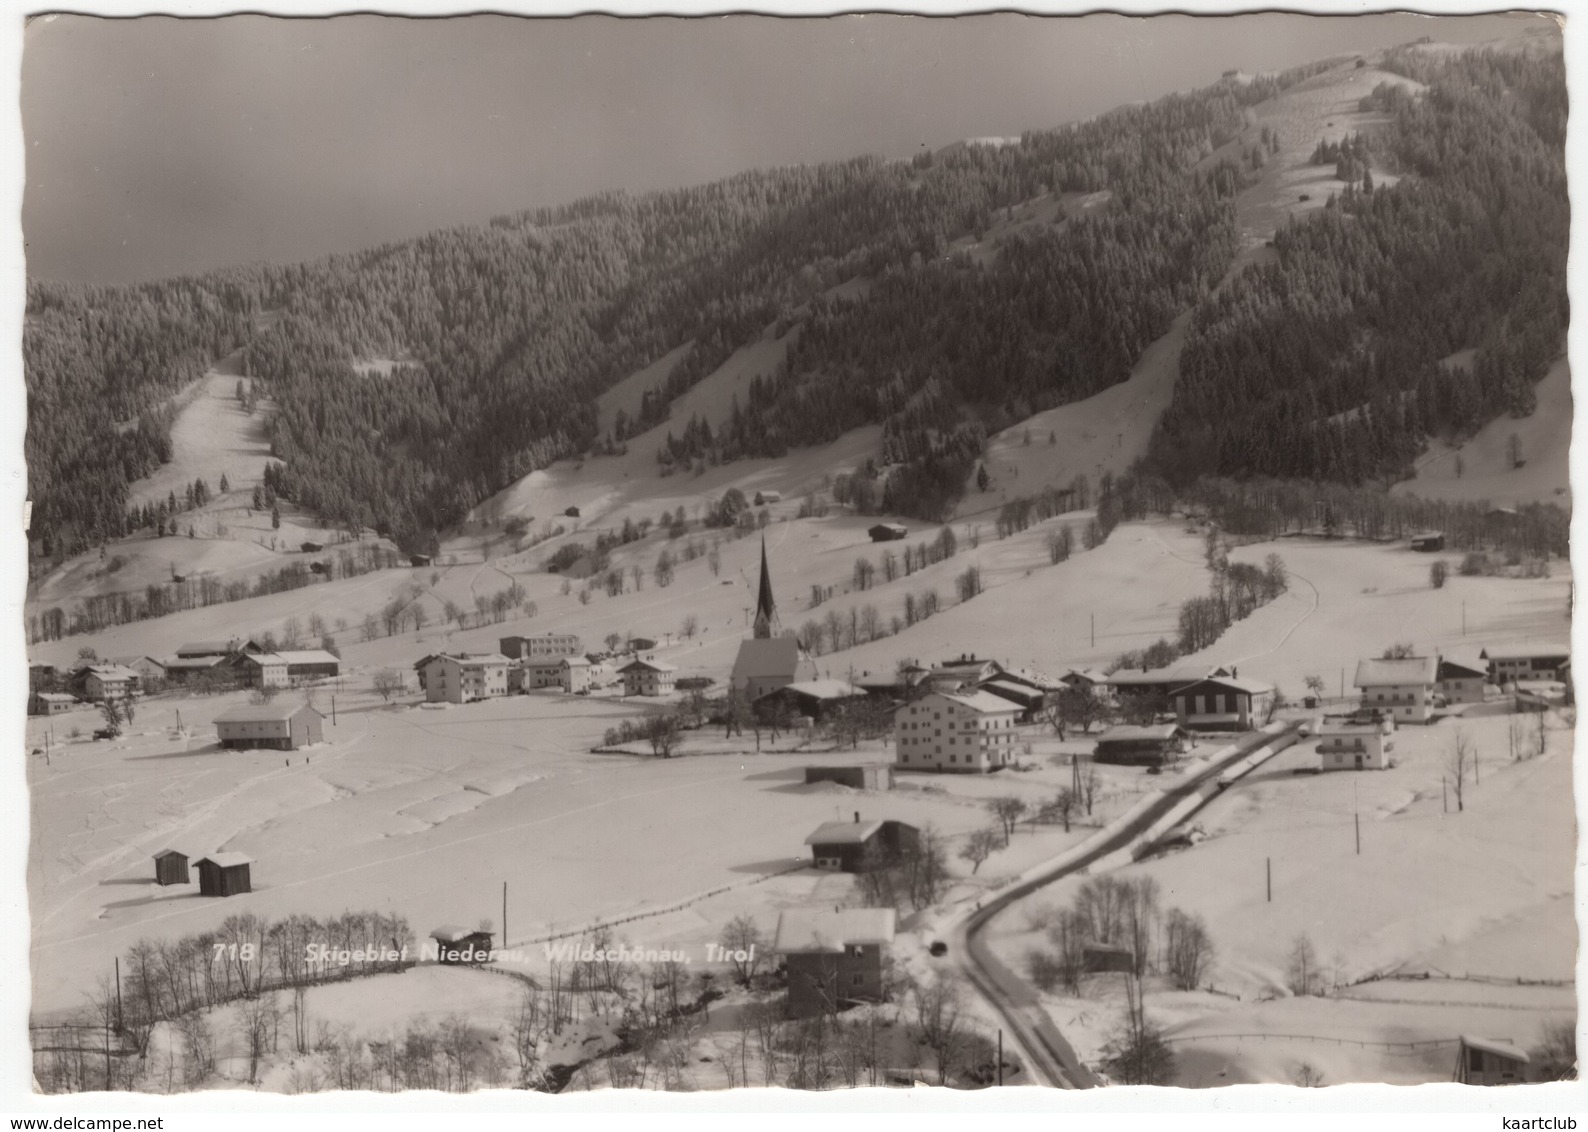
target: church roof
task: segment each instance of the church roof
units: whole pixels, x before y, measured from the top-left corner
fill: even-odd
[[[784,677],[791,683],[798,675],[799,657],[798,642],[794,637],[749,638],[741,643],[732,674],[734,681],[775,677]]]
[[[769,628],[776,618],[776,607],[771,585],[764,538],[763,536],[759,587],[755,620],[758,632],[763,625]]]

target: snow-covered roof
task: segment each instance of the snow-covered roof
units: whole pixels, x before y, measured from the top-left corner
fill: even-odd
[[[560,664],[565,665],[571,668],[576,667],[590,667],[591,663],[586,657],[580,656],[569,656],[561,659]]]
[[[1041,670],[1023,667],[1011,667],[999,666],[1000,676],[1019,683],[1023,683],[1044,691],[1060,691],[1064,686],[1063,680]]]
[[[865,690],[842,680],[830,678],[822,678],[813,680],[792,683],[777,691],[787,691],[805,695],[818,700],[833,700],[866,696]]]
[[[276,722],[290,719],[305,709],[320,714],[312,705],[300,702],[283,704],[272,702],[261,704],[244,704],[231,708],[215,717],[214,723],[237,723]]]
[[[326,650],[319,649],[309,650],[286,650],[278,651],[276,655],[288,664],[340,664],[340,658]]]
[[[252,858],[240,852],[219,852],[209,854],[193,864],[201,864],[206,860],[222,868],[228,868],[252,864]]]
[[[195,656],[211,654],[218,654],[223,655],[232,651],[236,646],[235,640],[210,640],[189,642],[179,645],[177,651],[177,656]]]
[[[76,702],[76,697],[68,693],[48,692],[38,693],[38,697],[41,701],[48,702]]]
[[[165,664],[153,657],[132,655],[107,658],[109,663],[129,668],[138,663],[147,661],[163,668]]]
[[[178,856],[187,857],[181,851],[170,848],[166,848],[157,852],[152,855],[156,860],[170,856]]]
[[[981,714],[992,714],[1015,713],[1019,709],[1009,701],[989,692],[976,691],[969,693],[938,693],[945,698],[968,707]]]
[[[1034,698],[1039,699],[1045,694],[1042,690],[1023,684],[1004,680],[995,679],[983,682],[978,688],[1004,698],[1016,697],[1018,701],[1028,701]]]
[[[664,662],[642,659],[635,659],[618,670],[619,674],[631,671],[644,671],[649,670],[661,673],[671,673],[676,671],[675,667]]]
[[[1073,668],[1068,670],[1061,679],[1064,683],[1070,683],[1079,680],[1095,684],[1108,682],[1108,675],[1101,670],[1096,668],[1086,669],[1077,669]]]
[[[1241,678],[1214,675],[1192,681],[1176,691],[1203,684],[1232,689],[1238,692],[1254,695],[1258,695],[1273,691],[1275,686],[1266,682]]]
[[[1437,673],[1437,661],[1434,656],[1389,659],[1379,658],[1359,661],[1353,686],[1360,688],[1379,686],[1430,685],[1435,682]]]
[[[1564,658],[1570,655],[1569,646],[1553,642],[1544,643],[1528,643],[1493,646],[1486,647],[1480,654],[1483,659],[1503,661],[1539,658]]]
[[[757,678],[782,677],[792,680],[797,674],[799,659],[798,643],[794,637],[749,638],[741,642],[731,675],[735,681]]]
[[[858,844],[863,843],[882,829],[884,823],[879,820],[843,822],[837,821],[824,823],[804,840],[806,845],[829,844]]]
[[[1479,658],[1448,655],[1442,655],[1439,659],[1439,674],[1441,678],[1445,678],[1445,669],[1458,669],[1463,673],[1475,676],[1485,676],[1487,672],[1487,667]]]
[[[1379,722],[1357,721],[1348,719],[1340,720],[1326,720],[1317,725],[1315,735],[1320,738],[1383,733],[1387,724]]]
[[[138,679],[140,674],[131,669],[119,664],[93,664],[88,666],[88,671],[103,680],[115,680]]]
[[[499,653],[463,653],[459,654],[438,654],[438,658],[452,659],[464,667],[479,667],[499,665],[507,665],[511,662],[506,656]]]
[[[774,941],[774,950],[781,953],[841,953],[845,947],[858,944],[886,944],[894,938],[896,926],[896,911],[890,908],[853,908],[840,910],[790,909],[780,914]]]
[[[282,654],[271,652],[260,652],[258,653],[243,653],[238,658],[237,663],[254,663],[262,667],[284,666],[288,663]]]
[[[1507,1041],[1487,1038],[1463,1034],[1460,1040],[1467,1047],[1477,1049],[1526,1064],[1530,1061],[1528,1054],[1517,1046]]]
[[[178,656],[159,663],[168,670],[203,669],[216,667],[225,661],[225,657],[217,655],[210,655],[199,657],[186,657]]]
[[[429,934],[431,938],[443,943],[455,943],[477,935],[484,935],[489,936],[494,934],[484,929],[473,929],[449,924],[437,927]]]
[[[1147,671],[1137,671],[1133,669],[1119,670],[1106,678],[1107,683],[1114,686],[1155,685],[1183,686],[1206,679],[1214,675],[1218,670],[1211,666],[1177,666]]]
[[[1151,725],[1115,725],[1103,732],[1098,738],[1098,742],[1141,741],[1168,741],[1180,734],[1184,734],[1184,730],[1178,723],[1163,723]]]

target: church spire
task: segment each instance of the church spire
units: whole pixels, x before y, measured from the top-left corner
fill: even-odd
[[[753,626],[753,636],[757,639],[770,638],[777,618],[766,553],[765,540],[763,535],[762,545],[761,568],[757,606]]]

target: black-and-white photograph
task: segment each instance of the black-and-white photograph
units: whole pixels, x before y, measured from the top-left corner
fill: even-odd
[[[21,34],[26,529],[25,690],[26,957],[17,954],[34,1094],[663,1091],[1412,1085],[1533,1086],[1576,1079],[1577,1035],[1566,68],[1559,16],[996,15],[681,18],[33,16]]]

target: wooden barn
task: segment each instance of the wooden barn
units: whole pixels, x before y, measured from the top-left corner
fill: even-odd
[[[1527,1053],[1509,1041],[1461,1035],[1454,1079],[1457,1083],[1481,1086],[1522,1084],[1527,1081],[1527,1069],[1530,1060]]]
[[[782,493],[774,490],[767,490],[765,491],[759,491],[755,494],[754,501],[754,506],[761,506],[782,501]]]
[[[226,661],[226,657],[213,655],[200,657],[176,657],[165,661],[165,677],[168,683],[174,685],[182,685],[191,681],[194,677],[216,672]]]
[[[251,858],[236,852],[213,853],[195,862],[193,866],[199,873],[200,894],[204,896],[224,897],[251,892]]]
[[[838,679],[824,678],[808,681],[798,681],[767,692],[754,700],[755,710],[763,713],[782,706],[792,714],[820,722],[849,705],[865,701],[868,697],[865,690]]]
[[[919,843],[919,830],[909,824],[892,820],[862,820],[857,812],[852,822],[825,822],[804,840],[812,849],[814,867],[820,869],[853,873],[865,871],[868,857],[898,857],[917,848]]]
[[[1228,731],[1253,729],[1266,723],[1273,707],[1275,692],[1273,685],[1260,681],[1238,678],[1238,670],[1232,670],[1229,676],[1213,676],[1173,689],[1168,700],[1181,725],[1189,729]]]
[[[906,539],[908,532],[907,526],[898,523],[879,523],[869,528],[869,536],[873,542],[880,542]]]
[[[1428,553],[1442,551],[1445,546],[1445,537],[1442,531],[1425,531],[1414,534],[1410,540],[1410,548],[1415,551]]]
[[[1480,660],[1462,659],[1450,656],[1439,656],[1436,676],[1438,692],[1443,696],[1447,704],[1478,703],[1484,702],[1488,674],[1486,665]]]
[[[807,785],[824,782],[832,782],[858,790],[890,790],[893,784],[892,767],[887,765],[868,764],[845,766],[806,766],[804,780]]]
[[[490,958],[493,933],[482,929],[470,929],[454,925],[443,925],[430,933],[430,938],[435,941],[437,961],[448,964],[471,963],[483,963]]]
[[[182,658],[225,657],[239,651],[251,651],[243,647],[245,643],[234,638],[227,640],[210,640],[186,642],[178,647],[175,656]],[[256,645],[252,651],[258,651]],[[254,642],[247,642],[249,646]]]
[[[188,856],[173,849],[166,849],[154,854],[155,874],[156,883],[160,885],[185,884],[190,882]]]
[[[1086,973],[1130,973],[1135,971],[1135,957],[1131,949],[1125,946],[1093,941],[1089,941],[1083,944],[1082,970]]]
[[[1115,725],[1098,737],[1093,758],[1100,763],[1119,765],[1161,765],[1171,762],[1188,748],[1188,732],[1176,722],[1144,726]]]
[[[1020,709],[1019,722],[1028,723],[1037,719],[1049,701],[1049,694],[1018,681],[999,677],[978,684],[979,690],[1009,701]]]

